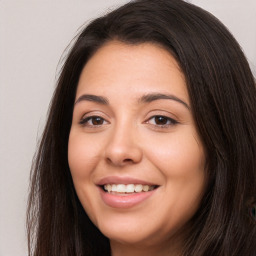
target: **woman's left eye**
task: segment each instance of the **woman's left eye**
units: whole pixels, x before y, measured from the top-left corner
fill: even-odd
[[[149,119],[148,119],[147,123],[158,126],[163,127],[174,125],[178,123],[177,121],[172,118],[164,116],[159,115],[155,115],[157,116],[154,116]]]

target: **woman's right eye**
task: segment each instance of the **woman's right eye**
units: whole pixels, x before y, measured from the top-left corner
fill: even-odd
[[[105,119],[99,116],[87,116],[89,117],[85,117],[80,120],[79,124],[84,125],[82,126],[96,127],[104,125],[108,123]]]

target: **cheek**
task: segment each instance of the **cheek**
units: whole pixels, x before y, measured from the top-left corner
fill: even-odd
[[[99,159],[99,154],[100,150],[99,149],[92,140],[89,140],[80,135],[79,136],[71,131],[69,139],[68,148],[68,159],[70,170],[77,195],[83,207],[89,216],[94,216],[91,213],[92,209],[94,209],[94,203],[91,198],[93,172],[97,166]]]
[[[165,191],[169,198],[174,197],[171,206],[172,208],[175,204],[175,209],[180,209],[178,212],[188,211],[189,214],[193,214],[201,200],[204,193],[207,182],[205,171],[205,156],[203,147],[195,135],[196,133],[188,130],[188,132],[184,132],[181,134],[176,133],[175,135],[171,136],[167,139],[160,140],[152,142],[156,146],[148,148],[148,157],[152,159],[152,161],[165,178]],[[176,199],[180,197],[180,201]]]
[[[193,133],[184,133],[180,135],[176,133],[176,134],[167,139],[164,139],[152,142],[155,146],[148,147],[148,156],[165,178],[165,185],[164,187],[165,193],[162,194],[161,203],[159,203],[159,209],[165,209],[165,216],[166,222],[168,224],[169,214],[172,213],[173,220],[176,220],[177,224],[183,225],[186,221],[192,217],[198,208],[205,190],[207,182],[205,172],[205,156],[203,148],[198,141],[196,136],[193,136]],[[169,226],[166,225],[167,231]],[[175,221],[170,222],[175,224]]]
[[[69,139],[68,148],[68,160],[71,173],[73,180],[75,184],[77,183],[81,184],[89,181],[90,176],[92,172],[95,168],[98,162],[99,157],[99,153],[100,151],[97,145],[92,141],[87,139],[82,136],[78,136],[71,131]]]
[[[165,137],[153,141],[148,145],[147,150],[150,155],[149,158],[151,158],[163,173],[165,176],[169,176],[186,177],[193,176],[199,172],[204,171],[205,163],[205,157],[204,150],[196,135],[192,135],[196,133],[188,132],[182,132],[184,133],[177,134],[177,133],[170,136],[166,139]],[[152,145],[156,145],[153,148]]]

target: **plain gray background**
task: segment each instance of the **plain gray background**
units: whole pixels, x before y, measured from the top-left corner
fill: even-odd
[[[86,22],[111,9],[128,1],[123,0],[0,0],[0,256],[26,256],[25,214],[31,161],[43,128],[48,105],[55,85],[56,77],[56,70],[60,58],[65,48],[76,34],[78,28]],[[231,31],[243,48],[255,76],[256,72],[256,0],[191,0],[191,2],[211,12],[221,20]]]

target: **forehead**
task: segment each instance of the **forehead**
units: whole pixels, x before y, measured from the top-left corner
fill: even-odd
[[[145,89],[152,92],[170,93],[174,93],[179,95],[188,100],[187,90],[184,76],[177,62],[169,52],[161,47],[150,43],[146,43],[135,45],[126,44],[118,41],[111,41],[106,44],[97,51],[86,64],[81,73],[77,90],[77,96],[83,93],[105,93],[106,95],[120,91],[124,91],[124,95],[127,95],[128,91],[134,94],[145,93]]]

